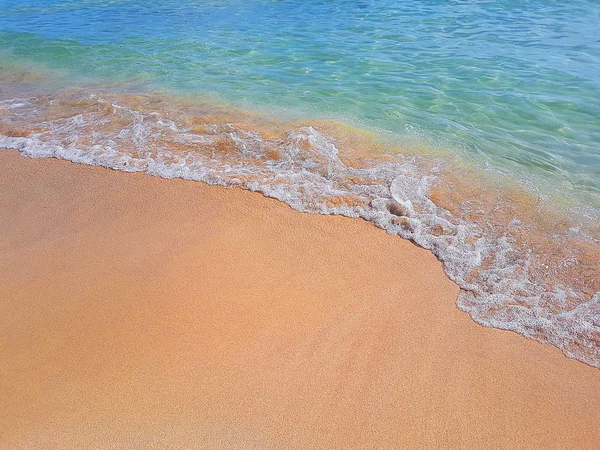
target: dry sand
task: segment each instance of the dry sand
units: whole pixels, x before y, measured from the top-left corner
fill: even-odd
[[[430,253],[357,219],[301,214],[283,204],[254,193],[85,166],[57,160],[34,160],[0,149],[0,448],[349,448],[459,448],[600,448],[600,371],[563,356],[560,351],[512,333],[481,327],[454,306],[458,288],[446,278],[438,261]]]

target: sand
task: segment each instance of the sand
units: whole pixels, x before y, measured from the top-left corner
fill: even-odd
[[[441,264],[430,253],[359,220],[297,213],[282,203],[251,192],[85,166],[57,160],[24,158],[14,151],[0,150],[0,442],[0,448],[461,448],[600,448],[600,371],[565,357],[560,351],[515,334],[479,326],[454,305],[459,289],[444,275]]]

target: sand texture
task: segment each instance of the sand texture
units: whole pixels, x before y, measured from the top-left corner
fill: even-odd
[[[563,356],[560,351],[512,333],[481,327],[454,306],[459,289],[444,275],[441,264],[430,253],[359,220],[297,213],[282,203],[249,192],[73,164],[65,161],[24,158],[14,151],[0,150],[0,447],[8,449],[125,448],[600,448],[600,371]]]

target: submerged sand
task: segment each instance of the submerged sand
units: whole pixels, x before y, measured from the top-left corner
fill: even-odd
[[[0,448],[389,448],[393,447],[600,448],[600,370],[564,357],[558,349],[533,342],[517,334],[481,327],[454,306],[459,289],[444,275],[440,262],[430,253],[359,220],[297,213],[284,204],[249,192],[85,166],[57,160],[23,158],[14,151],[0,151]]]

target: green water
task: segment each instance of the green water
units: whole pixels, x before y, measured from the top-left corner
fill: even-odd
[[[0,50],[5,64],[34,63],[63,72],[73,82],[89,81],[128,82],[187,95],[214,95],[236,106],[295,117],[334,118],[360,126],[391,132],[397,141],[418,141],[431,147],[453,152],[489,170],[506,172],[527,183],[598,208],[600,192],[600,3],[594,1],[560,2],[550,0],[469,2],[459,1],[277,1],[267,0],[189,1],[18,1],[0,1]]]

